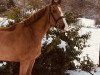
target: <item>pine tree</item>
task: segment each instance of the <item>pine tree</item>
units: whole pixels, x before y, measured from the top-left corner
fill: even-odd
[[[19,7],[13,6],[15,7],[13,7],[8,11],[6,13],[7,18],[15,20],[15,23],[19,22],[19,20],[20,22],[22,17],[21,10]]]

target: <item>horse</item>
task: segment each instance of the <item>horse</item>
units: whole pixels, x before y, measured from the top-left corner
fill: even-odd
[[[9,61],[20,62],[20,68],[19,75],[31,75],[32,69],[36,59],[41,53],[41,41],[43,37],[46,33],[50,27],[51,26],[56,27],[62,29],[63,29],[63,30],[68,28],[67,22],[66,22],[65,18],[62,18],[62,16],[64,16],[60,6],[61,2],[61,0],[56,1],[52,0],[51,4],[49,4],[43,8],[38,11],[28,18],[16,24],[12,27],[6,28],[5,29],[1,28],[0,31],[0,60],[3,61]]]

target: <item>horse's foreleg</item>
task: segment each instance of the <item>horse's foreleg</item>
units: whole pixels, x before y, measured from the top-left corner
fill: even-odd
[[[32,73],[32,69],[35,62],[35,60],[32,60],[30,63],[28,70],[28,75],[31,75]]]
[[[31,75],[33,66],[35,61],[33,60],[29,61],[31,60],[26,60],[28,61],[24,61],[20,62],[20,75]]]

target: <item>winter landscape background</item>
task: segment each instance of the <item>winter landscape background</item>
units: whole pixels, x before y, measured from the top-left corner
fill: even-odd
[[[79,32],[80,35],[82,35],[88,32],[92,33],[90,35],[90,39],[88,39],[86,44],[90,46],[88,47],[87,47],[82,50],[82,54],[78,57],[81,59],[82,62],[84,55],[85,57],[88,53],[88,55],[93,62],[95,64],[99,64],[99,58],[100,42],[100,26],[99,28],[100,20],[100,16],[99,18],[100,14],[99,14],[100,12],[100,0],[62,0],[62,5],[61,5],[63,9],[64,12],[66,13],[70,12],[74,12],[75,14],[77,13],[79,17],[81,17],[78,23],[80,24],[78,25],[82,25],[82,27],[80,31]],[[8,21],[10,21],[14,22],[14,20],[9,19],[5,18],[1,18],[5,16],[4,13],[6,11],[15,5],[16,6],[17,6],[22,9],[21,12],[21,14],[31,13],[30,14],[33,12],[29,13],[31,12],[26,12],[26,11],[31,9],[31,7],[29,7],[27,3],[29,2],[27,1],[31,1],[32,5],[32,11],[33,9],[35,10],[40,9],[42,5],[46,5],[50,3],[51,0],[1,0],[0,3],[0,25],[7,25],[8,23]],[[91,74],[88,72],[83,71],[79,69],[73,70],[69,70],[65,72],[68,73],[71,75],[100,75],[100,68],[97,67],[95,66],[94,65],[95,69],[92,69],[94,70],[90,72],[94,74]],[[63,41],[60,42],[62,43],[56,46],[63,47],[65,51],[66,50],[65,45],[66,47],[66,43]],[[52,38],[49,37],[48,42],[49,44],[52,40]],[[4,63],[2,64],[0,64],[1,67],[4,64],[5,66],[6,64],[6,62],[2,62]],[[75,61],[76,66],[78,64],[79,66],[79,63]],[[49,65],[48,69],[52,67],[50,62],[50,67]],[[42,42],[43,42],[47,39],[44,38]],[[10,64],[12,67],[13,69],[12,63]],[[54,67],[56,65],[55,63]],[[57,72],[59,70],[58,68]],[[60,66],[62,66],[61,64]],[[10,68],[9,70],[11,70]]]
[[[79,24],[83,26],[81,30],[79,32],[80,35],[84,34],[88,32],[92,33],[91,34],[91,37],[90,38],[87,42],[86,44],[90,46],[85,48],[84,48],[82,53],[79,57],[81,58],[81,62],[83,60],[83,56],[86,56],[88,54],[90,58],[93,62],[95,64],[99,64],[99,57],[100,43],[100,28],[96,27],[95,22],[95,20],[83,18],[82,17],[79,23],[81,23]],[[69,70],[64,73],[69,73],[71,75],[92,75],[92,74],[95,75],[100,75],[100,68],[98,67],[93,68],[95,69],[96,72],[94,72],[94,70],[90,72],[93,73],[91,74],[89,72],[83,71],[81,69],[73,70]],[[80,64],[77,62],[76,62],[75,61],[76,65]]]
[[[90,19],[82,18],[81,20],[82,24],[84,27],[83,26],[79,33],[82,34],[86,34],[84,33],[90,32],[91,34],[90,38],[87,42],[86,44],[91,46],[89,47],[87,47],[83,49],[83,53],[81,54],[80,58],[83,58],[84,55],[89,54],[89,56],[91,59],[91,61],[92,59],[95,64],[98,64],[99,58],[100,42],[100,28],[97,28],[95,25],[95,21]]]

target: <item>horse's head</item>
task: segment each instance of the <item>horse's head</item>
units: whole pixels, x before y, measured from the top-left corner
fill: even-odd
[[[62,11],[60,6],[61,2],[61,0],[56,1],[52,0],[52,4],[50,6],[50,24],[55,27],[66,30],[68,29],[68,25],[64,17],[64,15]]]

